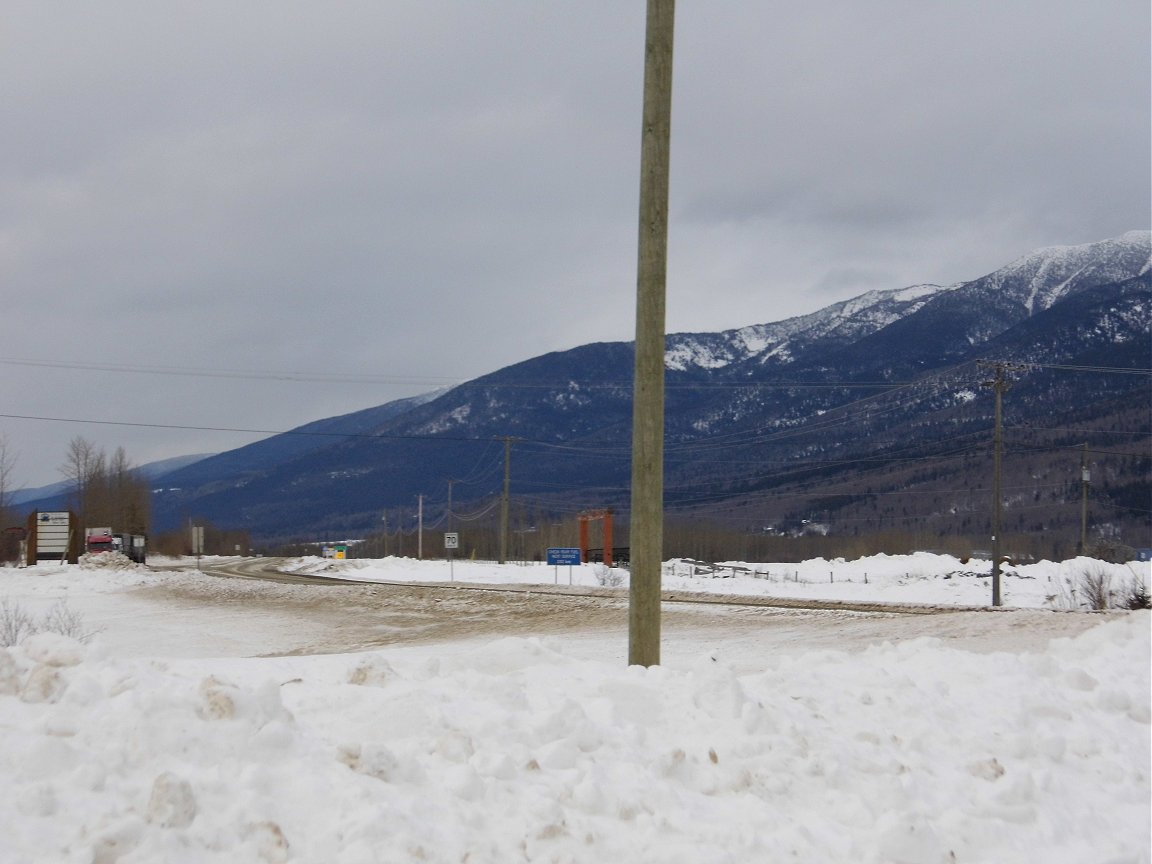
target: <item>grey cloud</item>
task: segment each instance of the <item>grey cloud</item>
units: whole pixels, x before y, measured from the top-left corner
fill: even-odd
[[[17,3],[6,8],[0,94],[0,264],[7,356],[187,367],[394,374],[425,381],[468,378],[545,351],[632,335],[643,4],[498,2],[274,2],[159,4],[144,1]],[[668,329],[724,329],[788,317],[869,288],[973,278],[1037,246],[1087,242],[1148,225],[1149,128],[1146,3],[1015,0],[994,4],[817,1],[793,8],[721,0],[678,4]],[[279,428],[413,394],[413,384],[311,385],[2,368],[0,399],[14,413],[198,425]],[[142,459],[235,446],[239,437],[0,420],[31,482],[53,481],[68,438],[79,432]],[[141,385],[149,399],[130,405],[100,395]]]

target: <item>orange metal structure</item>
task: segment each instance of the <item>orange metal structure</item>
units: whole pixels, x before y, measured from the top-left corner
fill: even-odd
[[[603,520],[603,550],[603,563],[610,568],[613,564],[613,519],[614,511],[610,509],[589,510],[578,515],[580,536],[581,557],[583,561],[588,561],[589,539],[589,522]]]

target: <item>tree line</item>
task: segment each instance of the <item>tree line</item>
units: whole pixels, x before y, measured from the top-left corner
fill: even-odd
[[[151,519],[151,494],[147,481],[139,475],[123,448],[119,447],[110,455],[83,437],[77,436],[70,441],[65,460],[60,470],[70,485],[68,497],[69,506],[76,514],[83,529],[107,527],[116,532],[147,534]]]
[[[88,529],[105,527],[121,533],[148,534],[151,519],[151,491],[145,478],[141,477],[121,446],[110,454],[80,435],[70,440],[60,472],[69,484],[64,505],[76,515],[79,529],[83,535]],[[15,458],[4,437],[0,436],[0,530],[0,560],[13,561],[18,559],[23,522],[20,512],[12,503],[12,482]]]
[[[19,540],[18,533],[6,529],[19,527],[17,523],[17,515],[11,504],[11,481],[14,464],[14,457],[8,445],[6,437],[0,434],[0,532],[0,561],[14,560],[19,553]]]

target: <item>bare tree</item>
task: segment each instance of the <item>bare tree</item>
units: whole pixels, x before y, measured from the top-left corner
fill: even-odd
[[[84,527],[105,526],[131,533],[145,533],[150,519],[149,491],[145,482],[139,477],[122,447],[117,448],[110,460],[98,447],[78,435],[70,443],[61,472],[72,483],[71,500]]]
[[[13,510],[11,506],[12,480],[14,465],[14,455],[10,449],[5,436],[0,435],[0,531],[10,527],[15,527],[17,514]],[[19,550],[19,540],[16,535],[5,532],[0,534],[0,561],[16,560]]]
[[[118,447],[108,464],[107,479],[112,507],[112,523],[120,530],[132,533],[144,533],[150,520],[150,496],[147,484],[138,474],[122,447]]]
[[[58,469],[71,484],[70,503],[80,514],[82,519],[85,519],[89,496],[98,456],[102,462],[103,457],[98,452],[94,444],[81,436],[75,436],[69,443],[65,463]]]
[[[12,475],[14,464],[14,456],[9,448],[7,438],[0,433],[0,519],[7,525],[8,519],[8,510],[10,506]]]

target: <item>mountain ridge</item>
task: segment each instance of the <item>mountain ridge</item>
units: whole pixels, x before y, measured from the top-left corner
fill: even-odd
[[[949,286],[924,285],[870,292],[791,319],[716,333],[669,335],[666,366],[669,479],[723,484],[738,474],[704,456],[682,457],[675,448],[701,447],[715,435],[758,435],[754,444],[730,455],[752,461],[771,455],[784,462],[808,455],[844,456],[917,433],[899,430],[953,422],[959,430],[987,424],[990,394],[981,390],[971,403],[925,401],[917,408],[923,419],[883,420],[883,411],[857,421],[857,432],[872,445],[821,432],[812,420],[868,396],[879,385],[901,386],[929,375],[941,379],[930,387],[947,388],[953,366],[976,378],[975,361],[994,351],[1009,360],[1075,360],[1082,352],[1124,353],[1129,363],[1146,315],[1152,232],[1130,232],[1121,238],[1073,247],[1050,247],[1030,253],[983,277]],[[421,402],[393,407],[369,424],[352,436],[248,473],[242,480],[219,478],[199,501],[261,528],[302,519],[301,492],[305,489],[328,518],[344,511],[335,524],[368,525],[368,512],[410,500],[435,477],[462,475],[461,465],[493,458],[489,444],[501,438],[519,438],[517,482],[523,498],[560,504],[566,489],[572,506],[601,498],[626,508],[627,463],[631,418],[632,343],[593,343],[524,360]],[[811,439],[803,448],[771,442],[768,437],[808,428]],[[461,500],[495,494],[499,473],[491,470],[487,487],[457,490]],[[967,420],[942,420],[959,409],[973,415]],[[1037,401],[1037,410],[1056,411],[1061,406]],[[1115,392],[1114,382],[1098,383],[1100,391]],[[1117,317],[1118,304],[1127,302],[1129,314]],[[579,488],[602,490],[582,497]],[[1107,281],[1125,275],[1125,284]]]
[[[1038,249],[984,276],[949,286],[926,284],[870,291],[806,315],[714,333],[670,333],[666,350],[668,481],[670,512],[689,516],[786,522],[792,518],[778,501],[761,500],[755,490],[788,489],[791,495],[809,494],[807,484],[823,482],[832,501],[836,472],[850,485],[864,483],[860,466],[884,461],[898,474],[901,451],[938,461],[961,444],[972,462],[985,457],[992,401],[977,361],[991,359],[1034,364],[1015,390],[1009,407],[1034,426],[1071,412],[1147,434],[1127,405],[1148,389],[1142,376],[1052,371],[1062,365],[1147,367],[1139,345],[1147,340],[1152,273],[1152,231],[1136,231],[1098,243]],[[421,493],[432,510],[446,507],[441,496],[426,495],[455,476],[457,505],[499,494],[503,440],[515,441],[514,493],[522,505],[567,512],[589,506],[627,507],[633,349],[631,342],[600,342],[529,358],[445,391],[321,420],[160,478],[171,491],[155,497],[157,523],[166,528],[191,513],[263,537],[301,536],[321,531],[366,532],[378,526],[384,509],[409,506]],[[882,500],[849,504],[862,514],[883,512]],[[973,485],[957,473],[955,483]]]

